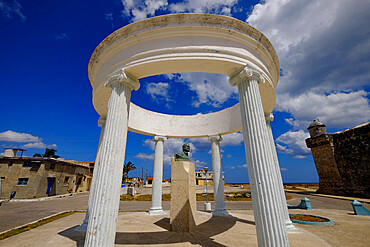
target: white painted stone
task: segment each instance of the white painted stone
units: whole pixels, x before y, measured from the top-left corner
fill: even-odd
[[[195,173],[195,169],[194,164],[189,161],[175,161],[175,158],[172,158],[171,163],[171,197],[170,220],[170,227],[171,231],[178,232],[191,232],[195,228],[196,224],[196,190]]]
[[[222,135],[241,131],[241,124],[239,103],[234,106],[214,113],[191,115],[171,115],[153,112],[139,107],[131,103],[130,109],[129,130],[135,132],[148,135],[156,135],[160,133],[170,138],[194,138],[207,137],[215,133]]]
[[[164,212],[162,208],[162,190],[163,168],[163,147],[164,141],[167,139],[163,136],[156,136],[152,139],[155,143],[155,147],[154,166],[153,175],[152,196],[152,204],[150,209],[149,212],[150,215],[157,215],[164,214]]]
[[[273,155],[274,161],[274,167],[276,183],[274,187],[276,189],[275,193],[280,196],[280,200],[278,201],[278,205],[280,208],[280,212],[285,222],[286,228],[289,233],[295,232],[299,232],[299,229],[295,227],[290,219],[287,205],[286,200],[284,189],[281,173],[279,163],[274,140],[271,126],[270,122],[273,121],[274,117],[272,113],[268,114],[265,114],[266,124],[269,140],[268,140],[270,145],[271,151]]]
[[[247,163],[250,184],[253,200],[252,200],[258,243],[259,246],[289,246],[289,242],[284,220],[280,212],[280,207],[275,207],[280,195],[276,195],[274,188],[274,176],[271,171],[275,172],[274,161],[270,147],[263,109],[258,84],[265,82],[263,75],[250,67],[246,66],[242,71],[230,78],[230,84],[238,86],[244,140]]]
[[[99,182],[94,193],[85,246],[112,246],[114,242],[115,228],[119,199],[119,180],[118,175],[122,176],[122,170],[118,171],[118,162],[122,168],[127,130],[143,134],[182,138],[206,137],[215,133],[222,135],[232,133],[243,129],[252,193],[259,246],[289,246],[286,231],[279,209],[272,206],[272,202],[276,200],[276,194],[271,190],[276,176],[268,173],[273,169],[273,152],[268,148],[267,133],[262,112],[271,112],[275,104],[275,88],[279,78],[280,70],[279,63],[275,50],[267,38],[257,30],[244,22],[225,16],[198,14],[175,14],[155,17],[131,24],[118,30],[109,36],[96,48],[89,62],[89,77],[93,90],[93,102],[95,110],[102,116],[107,116],[107,129],[102,141],[102,156],[98,166],[97,178]],[[214,113],[191,116],[173,116],[151,112],[131,104],[132,112],[128,115],[130,91],[139,87],[137,81],[129,78],[133,77],[138,79],[153,75],[183,72],[203,72],[223,74],[231,77],[230,82],[233,86],[238,84],[240,103],[230,108]],[[105,79],[111,75],[111,81],[124,81],[129,86],[113,86],[112,90],[104,87]],[[239,108],[242,114],[238,116]],[[257,84],[257,80],[264,83]],[[123,93],[117,94],[117,90]]]
[[[219,135],[212,135],[207,138],[211,141],[212,162],[213,176],[214,198],[215,205],[214,210],[211,214],[216,215],[222,216],[223,215],[228,215],[228,214],[225,208],[224,191],[223,178],[221,160],[220,147],[220,143],[218,142],[222,141],[222,139]]]
[[[124,70],[123,70],[109,76],[105,86],[112,88],[111,93],[103,138],[101,145],[101,152],[94,173],[95,178],[97,182],[94,186],[94,190],[92,196],[93,200],[89,209],[89,219],[84,246],[92,247],[105,246],[114,246],[116,231],[116,223],[119,206],[120,187],[122,180],[124,159],[126,146],[131,89],[137,90],[140,86],[138,81],[127,74]]]
[[[105,76],[123,68],[137,79],[149,76],[175,72],[204,72],[222,74],[229,76],[240,70],[247,64],[253,68],[257,69],[265,76],[266,82],[260,86],[260,90],[264,112],[271,112],[275,103],[275,87],[278,81],[280,71],[278,59],[275,51],[268,39],[260,32],[246,23],[230,17],[214,15],[194,14],[175,14],[155,17],[131,24],[116,31],[99,45],[94,52],[89,63],[89,76],[93,91],[93,101],[95,109],[102,116],[106,115],[110,91],[103,86]],[[192,138],[203,137],[216,133],[223,135],[241,130],[241,123],[237,107],[233,107],[219,112],[193,116],[171,116],[148,111],[132,104],[129,123],[129,131],[150,135],[162,135],[179,138],[186,137]]]
[[[89,215],[89,210],[90,210],[93,199],[93,196],[95,188],[95,184],[97,183],[96,178],[98,176],[94,176],[94,171],[89,193],[88,205],[86,210],[86,214],[84,219],[83,224],[74,228],[74,230],[79,231],[85,231],[87,230]],[[96,164],[100,163],[98,162],[101,150],[100,148],[104,133],[106,119],[102,117],[100,117],[97,124],[101,126],[101,131],[99,140],[98,149],[95,161],[95,167],[96,169]]]

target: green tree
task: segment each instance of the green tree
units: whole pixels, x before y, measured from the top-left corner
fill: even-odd
[[[123,174],[122,181],[125,182],[128,177],[129,170],[130,171],[136,169],[135,164],[134,164],[130,161],[128,161],[128,162],[124,164],[123,169]]]
[[[55,155],[55,152],[57,152],[57,150],[53,149],[46,148],[45,152],[43,156],[43,157],[50,158],[50,157],[54,158],[58,158],[61,156]]]

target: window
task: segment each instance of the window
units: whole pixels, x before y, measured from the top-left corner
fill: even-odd
[[[1,180],[5,180],[5,177],[0,177]]]
[[[15,161],[10,161],[8,164],[8,166],[12,166],[14,162]]]
[[[66,176],[64,181],[63,186],[68,186],[69,185],[69,181],[70,177],[68,176]]]
[[[19,178],[18,181],[17,185],[27,185],[29,178]]]
[[[32,162],[30,161],[24,161],[23,166],[21,167],[26,168],[31,168],[32,166]]]
[[[55,169],[55,164],[53,163],[50,164],[50,169]]]

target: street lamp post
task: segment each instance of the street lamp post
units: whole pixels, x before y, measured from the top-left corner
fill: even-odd
[[[206,173],[206,203],[208,203],[208,195],[207,184],[208,182],[207,177],[208,171],[208,167],[205,167],[204,169]]]
[[[205,207],[205,211],[211,211],[211,203],[208,202],[208,190],[207,186],[208,182],[208,175],[207,177],[208,171],[208,167],[204,167],[204,169],[206,176],[206,200]]]

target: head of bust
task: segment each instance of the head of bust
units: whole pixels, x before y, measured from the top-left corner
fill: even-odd
[[[183,143],[182,149],[184,153],[189,153],[190,149],[190,145],[186,143],[184,145]]]

